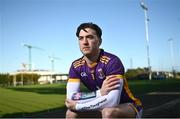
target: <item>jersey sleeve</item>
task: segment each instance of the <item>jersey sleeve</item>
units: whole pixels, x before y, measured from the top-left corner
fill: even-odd
[[[112,59],[111,60],[107,65],[106,75],[108,76],[111,75],[122,75],[123,77],[124,73],[124,67],[121,61],[118,57],[115,57]]]
[[[78,74],[73,65],[74,64],[72,64],[69,71],[69,77],[66,87],[66,95],[67,93],[66,97],[67,99],[71,99],[74,92],[75,93],[80,91],[80,78]]]

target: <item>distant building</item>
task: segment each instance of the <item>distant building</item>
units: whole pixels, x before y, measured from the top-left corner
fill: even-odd
[[[38,83],[41,84],[48,84],[57,83],[62,81],[66,81],[68,78],[68,74],[63,74],[59,73],[46,70],[31,70],[33,71],[25,70],[18,70],[15,72],[10,73],[11,76],[13,76],[13,85],[16,86],[18,84],[23,85],[23,73],[24,75],[27,74],[36,74],[41,77],[38,78]],[[17,75],[21,75],[21,81],[17,81]]]

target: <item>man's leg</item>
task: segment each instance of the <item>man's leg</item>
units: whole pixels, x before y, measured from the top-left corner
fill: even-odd
[[[67,110],[66,115],[66,119],[70,119],[71,117],[71,119],[76,118],[101,118],[102,116],[101,117],[101,112],[96,110],[97,111],[93,111],[81,112],[76,112],[69,110]]]
[[[72,119],[77,117],[79,115],[77,113],[72,111],[68,109],[66,112],[66,119]]]
[[[123,103],[125,104],[121,104],[116,107],[112,108],[104,108],[102,111],[102,117],[107,119],[108,118],[135,118],[136,117],[136,113],[135,109],[132,108],[129,103]]]

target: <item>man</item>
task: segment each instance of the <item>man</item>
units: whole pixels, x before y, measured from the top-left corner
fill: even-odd
[[[140,101],[133,96],[128,87],[127,81],[124,77],[124,69],[123,65],[118,57],[99,48],[101,44],[102,40],[101,38],[102,32],[101,28],[97,25],[92,23],[82,23],[77,29],[76,36],[78,37],[79,45],[81,51],[83,55],[82,57],[74,61],[71,66],[69,73],[69,79],[67,85],[67,98],[65,103],[68,109],[66,113],[66,118],[88,117],[90,115],[91,117],[96,116],[104,118],[116,118],[120,117],[122,118],[127,117],[131,118],[132,117],[140,117],[142,112],[142,105]],[[80,83],[85,84],[83,85],[89,89],[90,93],[80,92]]]

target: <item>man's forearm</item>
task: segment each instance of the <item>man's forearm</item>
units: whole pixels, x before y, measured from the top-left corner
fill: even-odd
[[[113,107],[118,105],[120,100],[122,90],[123,84],[123,80],[119,80],[120,82],[120,87],[117,89],[111,91],[106,95],[98,97],[95,99],[87,102],[81,103],[76,103],[76,105],[75,109],[78,111],[84,111],[93,110],[97,110],[102,109],[106,107]]]
[[[80,83],[74,82],[68,82],[67,85],[66,89],[67,93],[67,99],[70,99],[75,101],[81,103],[87,102],[95,99],[100,96],[101,96],[100,90],[98,90],[94,92],[84,93],[86,92],[80,92]]]
[[[68,99],[72,99],[72,95],[75,93],[80,91],[80,82],[68,82],[66,88],[66,98]]]

